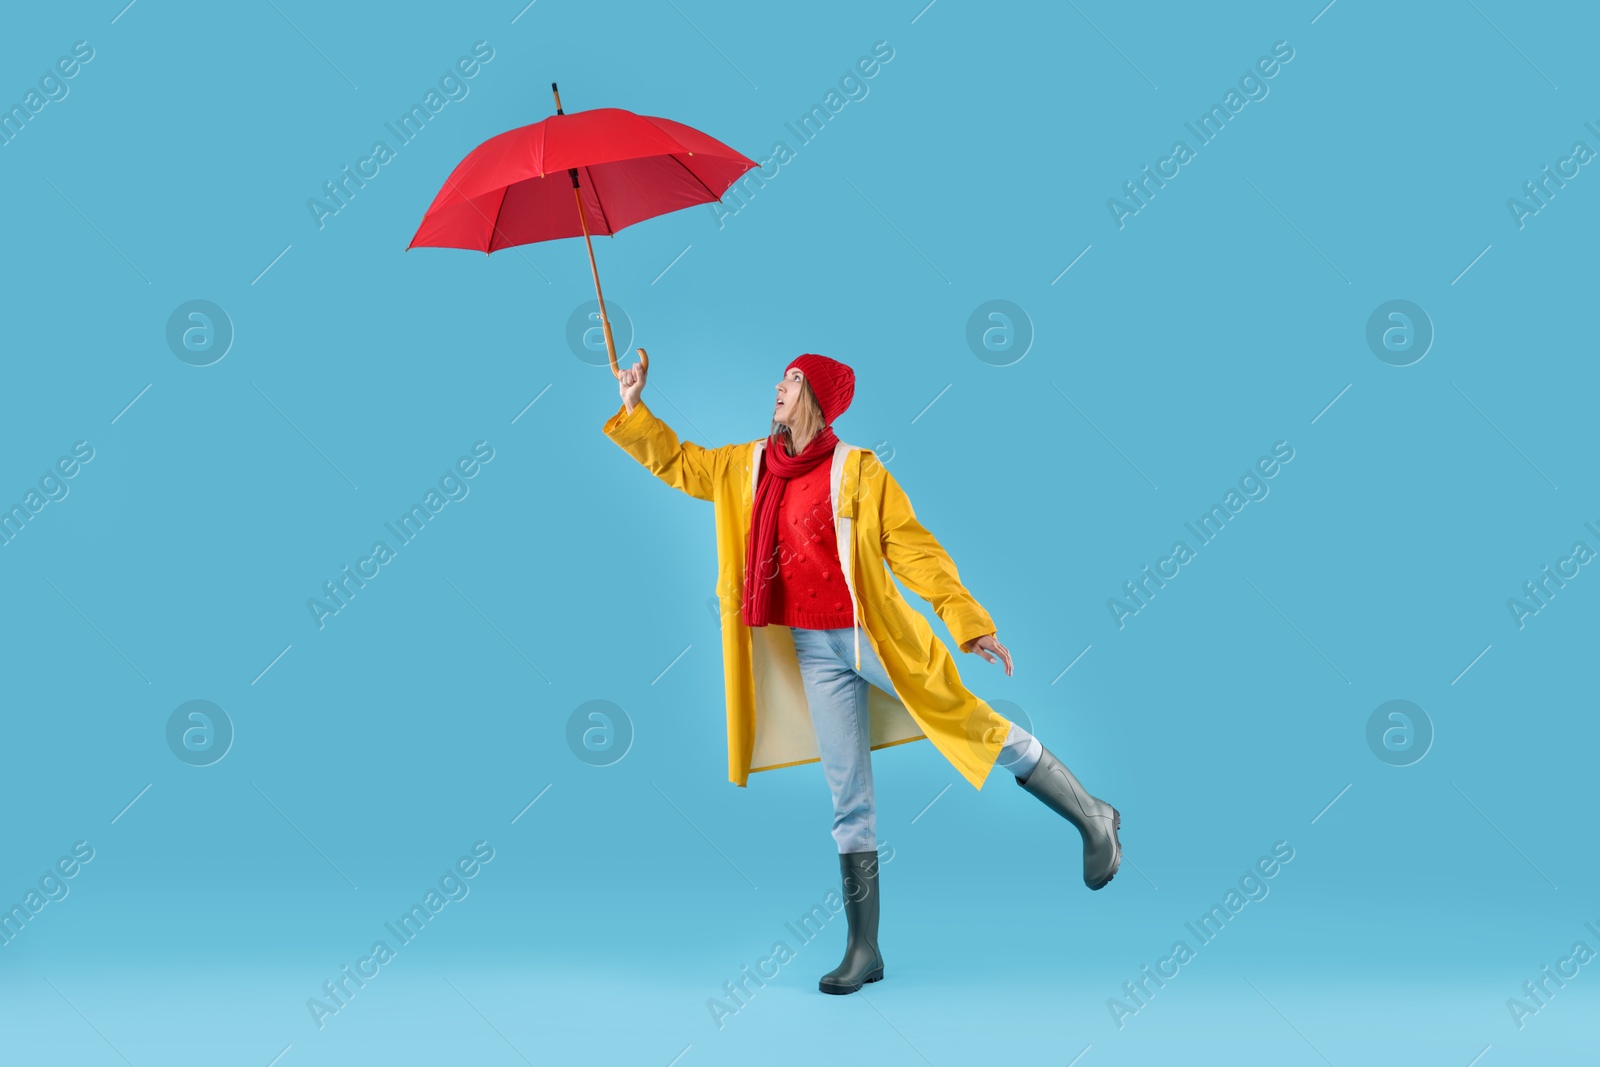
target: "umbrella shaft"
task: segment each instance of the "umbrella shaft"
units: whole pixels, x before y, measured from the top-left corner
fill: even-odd
[[[577,178],[577,171],[573,169],[574,194],[576,201],[591,268],[609,361],[614,376],[621,377],[611,325],[606,312],[597,268]]]

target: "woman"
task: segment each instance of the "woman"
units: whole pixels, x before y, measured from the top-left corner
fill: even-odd
[[[1084,882],[1094,891],[1109,883],[1120,865],[1119,812],[1086,791],[1070,771],[1029,733],[1000,715],[962,685],[952,658],[924,619],[905,602],[884,568],[933,606],[961,649],[1012,670],[1011,654],[996,639],[994,622],[962,585],[947,553],[917,520],[903,491],[871,450],[838,441],[831,424],[849,406],[855,386],[852,368],[824,356],[806,353],[791,362],[778,383],[771,427],[765,440],[708,448],[680,440],[640,399],[647,375],[641,362],[623,370],[618,380],[622,406],[602,427],[608,436],[665,483],[715,504],[731,782],[744,787],[750,772],[821,761],[834,804],[833,835],[839,853],[849,934],[842,963],[818,982],[823,993],[847,994],[883,977],[883,960],[877,943],[879,903],[871,749],[927,738],[976,789],[998,762],[1021,786],[1075,826],[1082,838]]]

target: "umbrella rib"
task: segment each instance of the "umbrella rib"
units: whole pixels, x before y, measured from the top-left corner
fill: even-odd
[[[591,167],[586,165],[583,169],[588,176],[590,186],[600,210],[602,220],[608,234],[614,234],[614,230],[610,223],[605,211],[597,186],[594,180]]]
[[[675,155],[669,153],[667,157],[677,164],[683,169],[704,189],[716,200],[721,200],[721,195],[712,190],[706,184]]]
[[[501,187],[501,198],[494,217],[491,223],[490,248],[486,250],[486,254],[493,249],[494,236],[501,233],[499,226],[499,219],[503,213],[504,205],[509,195],[510,185]]]
[[[490,220],[476,204],[472,198],[462,194],[458,185],[454,181],[452,176],[446,179],[448,185],[462,197],[462,202],[469,206],[491,225],[491,232],[487,248],[484,249],[486,255],[494,251],[493,243],[494,235],[499,234],[503,235],[498,226],[498,221],[509,187],[505,186],[501,188],[502,197],[494,219]],[[501,247],[513,247],[508,244]]]

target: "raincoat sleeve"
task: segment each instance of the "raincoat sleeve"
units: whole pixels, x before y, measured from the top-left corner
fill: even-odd
[[[603,431],[630,455],[665,483],[698,499],[713,501],[716,467],[724,452],[723,448],[709,449],[691,441],[680,442],[676,434],[640,400],[630,414],[621,403],[618,412],[604,424]]]
[[[993,620],[962,584],[954,563],[937,540],[916,518],[908,497],[891,474],[884,469],[880,521],[883,555],[892,572],[905,586],[932,606],[959,646],[976,637],[995,632]]]

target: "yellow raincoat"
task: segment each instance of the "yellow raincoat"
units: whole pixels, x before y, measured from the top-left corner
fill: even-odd
[[[981,789],[1005,740],[1010,722],[963,686],[953,658],[922,615],[905,602],[888,571],[932,606],[958,644],[995,631],[992,619],[961,584],[955,566],[936,539],[916,520],[909,499],[872,450],[839,442],[832,457],[830,483],[839,558],[852,601],[857,669],[863,632],[896,690],[891,695],[869,685],[870,748],[876,749],[926,737],[974,788]],[[741,616],[746,549],[762,440],[707,448],[680,438],[641,401],[630,414],[624,405],[602,426],[605,434],[665,483],[714,505],[726,702],[729,781],[744,787],[750,773],[820,760],[789,626],[746,627]]]

